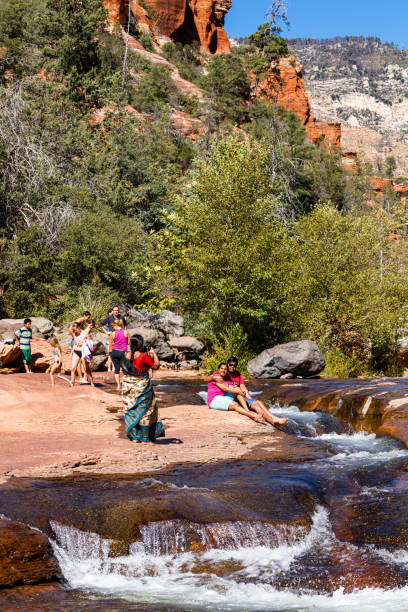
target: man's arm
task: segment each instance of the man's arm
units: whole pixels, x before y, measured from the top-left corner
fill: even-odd
[[[106,317],[106,318],[102,320],[99,324],[99,327],[104,327],[109,324],[109,317]]]
[[[17,332],[14,332],[14,335],[16,339],[16,345],[19,346],[20,346],[20,338],[18,330]]]
[[[239,388],[240,388],[246,398],[247,397],[248,399],[252,399],[252,398],[249,391],[246,386],[245,383],[241,383]]]
[[[240,388],[236,387],[228,386],[222,383],[216,382],[217,385],[222,391],[231,393],[235,395],[241,395],[243,394]]]

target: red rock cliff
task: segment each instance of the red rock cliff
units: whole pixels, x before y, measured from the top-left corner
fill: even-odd
[[[149,7],[147,11],[140,5],[139,0],[131,0],[131,9],[139,24],[149,28],[152,32],[158,29],[162,35],[170,37],[173,41],[190,44],[194,41],[198,41],[204,51],[211,53],[230,53],[230,46],[228,37],[224,29],[224,19],[225,15],[231,7],[231,0],[145,0],[144,6]],[[128,0],[103,0],[105,6],[108,11],[111,22],[125,23],[128,6]]]
[[[295,56],[289,56],[281,59],[278,65],[273,65],[269,74],[258,83],[256,95],[269,99],[272,103],[277,103],[285,109],[294,111],[300,118],[310,139],[315,143],[322,140],[328,150],[341,147],[341,124],[318,121],[312,116],[308,97],[305,88],[301,65]]]

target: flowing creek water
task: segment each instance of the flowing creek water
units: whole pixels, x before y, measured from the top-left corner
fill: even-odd
[[[21,479],[11,482],[0,498],[0,511],[10,518],[21,520],[46,532],[49,536],[67,584],[103,606],[98,609],[110,610],[110,598],[121,599],[124,605],[146,610],[325,611],[343,610],[365,612],[383,610],[406,611],[408,591],[408,530],[406,469],[408,465],[408,450],[400,443],[390,438],[353,430],[351,425],[328,414],[301,411],[294,406],[272,405],[273,412],[291,419],[284,430],[300,445],[307,445],[314,450],[307,461],[288,456],[280,461],[243,459],[206,465],[184,465],[147,476],[78,477],[46,480]]]

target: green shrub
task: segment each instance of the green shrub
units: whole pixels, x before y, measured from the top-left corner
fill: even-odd
[[[224,362],[230,357],[234,356],[238,359],[239,365],[239,370],[246,375],[247,371],[246,367],[249,360],[256,356],[248,350],[248,339],[246,334],[243,330],[240,325],[237,324],[230,327],[218,337],[214,336],[210,337],[211,347],[210,351],[205,353],[203,360],[203,368],[207,373],[211,373],[217,370],[219,363]]]
[[[145,49],[145,50],[150,52],[154,52],[154,48],[153,41],[151,37],[146,31],[143,30],[142,29],[138,35],[138,39]]]
[[[345,355],[340,349],[332,349],[323,354],[326,362],[326,366],[322,374],[323,377],[338,378],[356,378],[369,376],[369,372],[367,370],[367,365],[363,363],[356,357],[352,357]]]
[[[59,306],[63,306],[64,310],[60,315],[59,321],[65,324],[69,324],[76,318],[81,315],[83,311],[87,310],[92,313],[92,317],[96,322],[97,326],[101,320],[106,317],[108,310],[114,305],[120,303],[120,297],[118,293],[106,287],[97,287],[89,285],[84,285],[76,291],[72,291],[59,299]],[[59,307],[56,302],[54,308]]]

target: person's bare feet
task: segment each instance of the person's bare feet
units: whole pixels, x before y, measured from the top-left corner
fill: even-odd
[[[274,417],[274,421],[273,424],[276,425],[283,425],[287,423],[289,419],[284,417],[278,418],[280,417]]]

